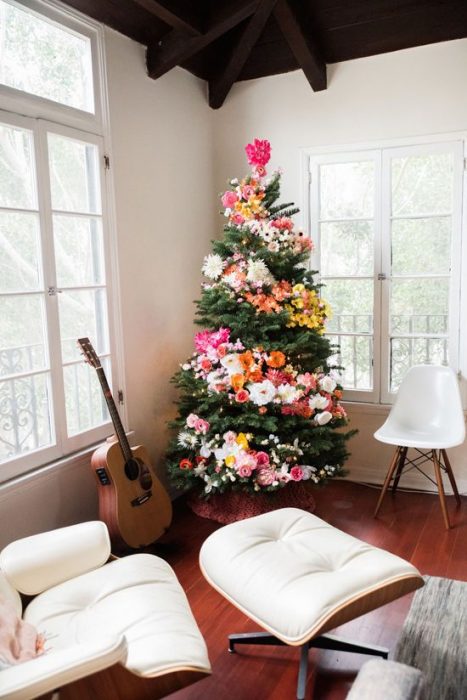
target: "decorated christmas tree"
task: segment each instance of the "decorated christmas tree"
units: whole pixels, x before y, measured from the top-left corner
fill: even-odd
[[[255,139],[245,148],[252,172],[240,181],[235,178],[221,198],[226,222],[223,240],[213,241],[213,253],[204,258],[203,273],[208,280],[197,303],[197,321],[204,329],[195,335],[195,351],[173,379],[180,391],[178,418],[173,423],[176,433],[169,448],[168,465],[170,476],[177,487],[196,486],[204,496],[234,490],[256,493],[273,492],[300,481],[317,484],[343,473],[343,464],[347,456],[346,441],[351,433],[340,430],[347,423],[337,371],[329,363],[336,350],[324,335],[325,323],[331,312],[308,268],[312,241],[295,227],[291,217],[298,211],[292,204],[277,204],[280,194],[280,171],[268,176],[265,168],[270,158],[270,142]]]

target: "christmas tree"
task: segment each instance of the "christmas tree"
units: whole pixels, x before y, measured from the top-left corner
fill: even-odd
[[[180,391],[178,418],[171,424],[177,431],[168,451],[168,467],[171,478],[177,487],[197,486],[205,496],[230,490],[269,492],[284,488],[290,482],[305,481],[316,484],[343,473],[343,464],[347,456],[346,441],[351,433],[340,430],[347,422],[345,410],[340,403],[342,392],[337,371],[329,363],[336,350],[323,334],[330,310],[308,268],[312,241],[295,228],[291,217],[298,211],[292,204],[276,204],[280,194],[280,171],[267,178],[266,166],[270,158],[270,142],[257,139],[245,148],[252,172],[240,181],[235,178],[221,198],[226,222],[223,240],[213,241],[213,253],[204,258],[203,273],[210,282],[203,285],[202,297],[197,303],[196,322],[205,328],[195,336],[195,351],[173,379]]]

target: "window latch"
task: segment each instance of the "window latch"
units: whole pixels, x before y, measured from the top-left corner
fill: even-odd
[[[59,293],[62,293],[62,290],[58,289],[54,286],[49,286],[47,290],[49,296],[55,296]]]
[[[380,281],[383,281],[387,279],[386,274],[384,273],[378,273],[377,279]]]

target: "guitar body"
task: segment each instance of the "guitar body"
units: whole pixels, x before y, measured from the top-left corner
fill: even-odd
[[[136,549],[147,545],[159,539],[169,527],[172,517],[172,504],[167,492],[152,470],[146,449],[142,446],[131,448],[132,458],[126,463],[119,442],[115,441],[103,445],[94,452],[91,461],[91,466],[96,476],[98,487],[100,517],[107,525],[114,548],[121,548],[127,545]]]

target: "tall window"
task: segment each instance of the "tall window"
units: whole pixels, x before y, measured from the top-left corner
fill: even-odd
[[[328,337],[338,348],[336,359],[343,367],[342,377],[348,399],[390,402],[408,368],[415,364],[449,364],[457,369],[459,336],[460,240],[462,201],[463,144],[460,140],[451,142],[357,151],[342,154],[312,155],[309,160],[311,229],[317,242],[314,264],[320,271],[324,296],[333,307],[333,317],[327,324]]]
[[[95,37],[90,29],[62,15],[44,16],[19,4],[0,0],[0,99],[10,107],[16,100],[27,107],[27,117],[8,111],[0,112],[0,480],[67,454],[103,438],[109,431],[109,416],[94,372],[84,364],[75,343],[78,337],[89,336],[112,380],[109,273],[102,128],[95,108],[98,91],[95,82]],[[69,127],[78,119],[96,133]],[[53,117],[53,122],[36,116],[35,112]]]

